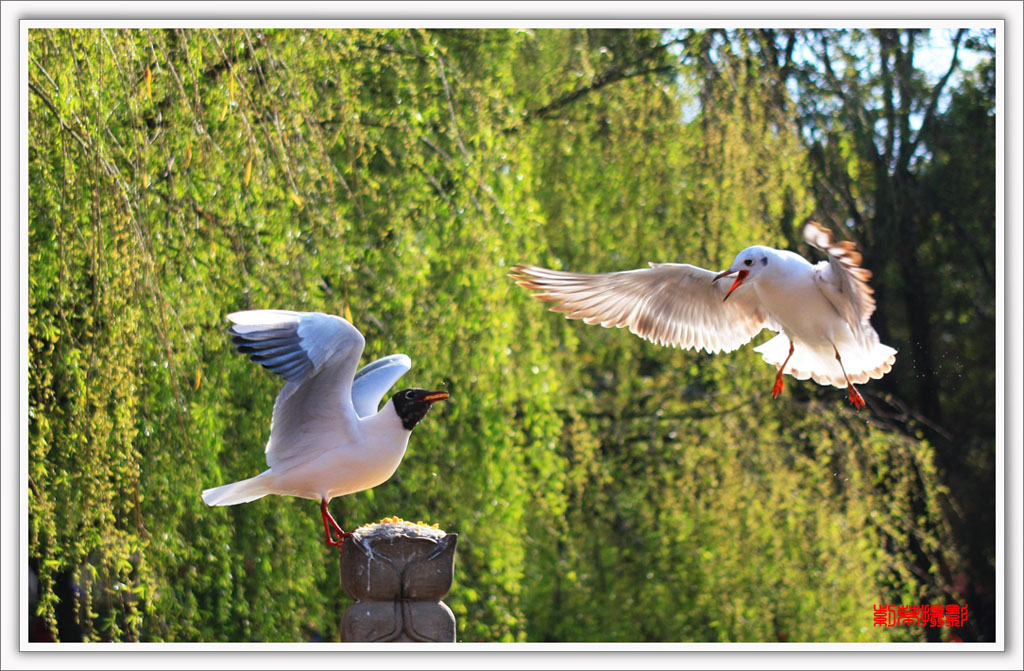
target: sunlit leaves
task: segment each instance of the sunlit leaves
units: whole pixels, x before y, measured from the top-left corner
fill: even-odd
[[[232,351],[225,333],[227,312],[261,306],[343,314],[366,335],[365,361],[400,350],[415,362],[401,384],[447,389],[453,397],[418,426],[398,474],[379,488],[332,501],[332,513],[347,527],[391,515],[428,521],[460,535],[455,586],[447,601],[458,616],[459,640],[873,640],[889,634],[869,627],[871,602],[894,593],[922,596],[896,541],[917,533],[926,549],[940,542],[940,499],[928,446],[851,419],[836,397],[801,384],[774,404],[766,394],[772,373],[748,349],[716,357],[655,347],[624,331],[589,327],[548,312],[506,277],[513,262],[592,271],[638,267],[649,261],[684,261],[717,267],[747,243],[779,241],[807,211],[806,167],[788,130],[754,104],[764,92],[756,67],[730,62],[739,89],[708,88],[717,111],[686,125],[659,31],[204,30],[30,32],[30,195],[30,555],[40,579],[39,611],[53,631],[65,573],[82,595],[75,620],[87,640],[246,641],[336,640],[341,595],[335,554],[322,546],[314,502],[273,497],[231,508],[209,508],[200,500],[201,489],[259,473],[279,380]],[[634,67],[630,77],[608,78],[619,65]]]

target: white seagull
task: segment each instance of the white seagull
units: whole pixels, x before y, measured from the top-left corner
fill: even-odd
[[[344,318],[324,314],[275,310],[256,310],[231,313],[227,317],[235,325],[228,329],[239,351],[287,380],[275,402],[270,437],[265,450],[268,469],[252,478],[205,490],[201,497],[210,506],[235,505],[273,494],[320,500],[327,545],[340,545],[346,535],[327,510],[330,499],[378,486],[390,478],[403,459],[412,429],[425,416],[432,403],[448,398],[447,392],[408,388],[398,392],[378,411],[383,394],[411,367],[410,357],[398,353],[380,359],[355,372],[365,344],[364,336]],[[332,529],[342,536],[334,540]]]
[[[848,388],[850,401],[858,411],[866,404],[853,384],[881,378],[894,364],[896,350],[881,343],[869,320],[876,307],[868,281],[872,272],[860,266],[862,258],[851,241],[833,242],[831,231],[811,221],[804,228],[804,241],[826,253],[828,260],[814,265],[795,253],[762,246],[749,247],[740,252],[728,270],[718,273],[687,264],[651,263],[649,268],[597,274],[565,272],[530,266],[514,266],[511,277],[526,289],[539,290],[533,297],[557,303],[550,310],[566,313],[566,317],[606,327],[629,327],[630,332],[658,344],[715,353],[733,351],[767,328],[780,334],[754,349],[778,369],[771,396],[776,397],[783,391],[783,373],[802,380],[810,378],[819,384]],[[735,280],[728,289],[717,280],[735,275]]]

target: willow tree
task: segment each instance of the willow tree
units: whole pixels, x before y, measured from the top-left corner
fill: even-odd
[[[799,384],[774,404],[767,394],[770,374],[749,350],[718,356],[662,349],[622,331],[599,329],[549,314],[532,328],[552,329],[563,344],[555,359],[575,392],[560,401],[568,475],[565,519],[546,527],[549,551],[538,555],[551,565],[535,589],[550,590],[551,598],[528,609],[533,638],[604,640],[870,640],[895,635],[863,624],[873,602],[951,599],[947,577],[919,573],[919,548],[936,569],[948,558],[949,530],[943,514],[944,488],[936,474],[931,447],[882,424],[852,416],[833,392]],[[542,167],[535,172],[549,252],[527,261],[592,272],[642,267],[649,261],[684,261],[722,268],[738,249],[758,241],[785,245],[814,207],[805,148],[793,122],[762,102],[780,94],[750,40],[722,41],[717,33],[662,35],[651,33],[551,32],[537,36],[579,74],[579,81],[529,86],[546,94],[535,108],[585,92],[550,118],[533,124],[526,138]],[[683,59],[674,79],[662,72],[665,59],[678,51]],[[643,73],[599,87],[624,72]],[[682,110],[699,110],[689,121]]]
[[[795,91],[793,102],[772,98],[772,107],[795,124],[805,144],[819,216],[846,231],[865,252],[876,275],[877,326],[885,341],[903,342],[901,362],[880,384],[879,415],[907,434],[929,440],[952,496],[946,513],[955,526],[958,549],[969,557],[967,566],[952,557],[942,563],[976,613],[968,636],[994,638],[995,456],[995,101],[994,30],[880,30],[761,31],[751,36],[780,90]]]
[[[259,473],[278,380],[229,350],[225,314],[254,306],[315,310],[348,316],[367,338],[366,359],[403,350],[415,360],[403,383],[448,389],[453,400],[418,428],[400,470],[386,485],[332,502],[333,513],[347,526],[391,516],[428,521],[460,534],[456,582],[448,602],[457,615],[459,640],[882,640],[920,637],[920,632],[871,627],[872,605],[943,599],[943,576],[918,578],[946,537],[930,445],[846,408],[840,395],[799,383],[775,403],[767,395],[771,374],[749,349],[718,357],[658,348],[621,331],[588,327],[548,313],[506,277],[511,263],[527,261],[588,271],[638,267],[650,260],[680,260],[718,267],[752,241],[783,243],[814,205],[806,186],[812,173],[791,126],[756,103],[775,93],[746,41],[710,75],[699,69],[704,37],[645,30],[33,30],[29,34],[29,304],[29,558],[40,582],[38,612],[46,629],[63,640],[249,641],[335,640],[342,603],[335,554],[322,546],[315,504],[276,496],[229,509],[209,509],[198,496],[203,488]]]
[[[404,350],[416,363],[406,382],[449,388],[455,400],[413,443],[400,474],[386,486],[336,502],[334,513],[350,525],[393,515],[436,522],[466,537],[460,548],[460,588],[452,600],[465,639],[512,640],[523,637],[516,592],[523,558],[520,529],[527,504],[526,460],[542,471],[558,425],[536,375],[507,365],[509,347],[543,359],[543,341],[518,342],[504,281],[492,278],[512,249],[538,250],[542,241],[514,235],[530,203],[514,174],[503,171],[501,96],[511,72],[497,50],[513,33],[490,34],[491,47],[467,33],[405,31],[95,30],[30,32],[31,323],[30,328],[30,555],[41,582],[40,614],[55,636],[73,640],[300,640],[314,635],[335,639],[341,603],[335,558],[316,541],[318,520],[305,502],[273,498],[227,510],[208,510],[198,497],[204,487],[259,472],[277,381],[228,350],[225,313],[256,306],[317,310],[349,316],[367,337],[367,357]],[[515,408],[526,409],[530,427],[512,421]],[[60,608],[74,611],[58,623]]]

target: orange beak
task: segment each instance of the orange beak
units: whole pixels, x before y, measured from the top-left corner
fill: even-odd
[[[723,302],[728,299],[732,292],[740,286],[749,274],[749,270],[732,271],[731,269],[722,272],[713,279],[712,283],[716,282],[723,277],[727,276],[737,271],[737,277],[723,299]]]
[[[429,402],[431,403],[448,399],[450,395],[444,391],[435,391],[431,392],[419,400],[425,402]]]

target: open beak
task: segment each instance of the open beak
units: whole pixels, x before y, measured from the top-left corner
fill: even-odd
[[[730,269],[718,274],[712,281],[713,284],[722,278],[737,272],[737,277],[723,299],[723,302],[728,299],[732,292],[740,286],[749,274],[748,270],[735,271]]]
[[[423,402],[427,402],[431,403],[448,399],[450,395],[444,391],[434,391],[427,394],[427,395],[420,399]]]

